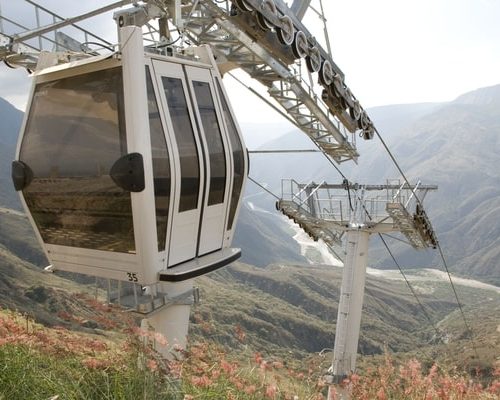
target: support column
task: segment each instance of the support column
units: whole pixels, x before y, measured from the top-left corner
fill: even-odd
[[[363,302],[368,254],[368,249],[370,233],[359,229],[347,230],[347,253],[344,265],[336,328],[333,361],[332,364],[333,382],[338,384],[351,373],[355,370],[361,318]],[[347,394],[341,394],[341,399],[348,399]]]
[[[166,340],[166,345],[157,340],[154,344],[154,348],[167,359],[171,359],[178,355],[174,349],[186,349],[191,304],[193,303],[193,280],[174,283],[162,283],[158,285],[158,290],[168,294],[169,298],[179,298],[174,304],[168,305],[160,309],[141,321],[141,328],[145,330],[151,330],[162,335]]]

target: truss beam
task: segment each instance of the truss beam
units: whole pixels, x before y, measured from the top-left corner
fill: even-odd
[[[274,42],[262,33],[263,40],[257,40],[247,32],[250,23],[243,17],[231,16],[228,11],[209,0],[200,0],[200,14],[194,13],[185,27],[192,38],[198,43],[203,43],[211,45],[221,57],[226,59],[230,68],[236,66],[241,68],[253,78],[269,89],[268,93],[300,129],[304,131],[317,146],[326,154],[338,162],[349,160],[357,160],[359,155],[356,149],[354,135],[351,138],[338,119],[331,114],[328,107],[307,83],[301,77],[300,72],[293,63],[293,58],[279,46],[271,47]],[[207,20],[207,13],[222,31],[217,30],[215,34],[202,28],[201,20]],[[284,15],[294,14],[281,2],[277,0],[276,5]],[[305,30],[300,21],[296,20],[296,24]],[[223,34],[224,40],[219,39],[216,34]]]
[[[311,73],[302,71],[305,63],[311,72],[312,48],[316,51],[321,63],[328,63],[331,67],[331,73],[336,75],[343,83],[344,75],[331,58],[330,54],[319,45],[301,21],[304,14],[310,7],[310,1],[302,2],[295,1],[290,9],[283,0],[274,0],[277,12],[273,13],[256,0],[245,0],[255,11],[251,13],[240,13],[232,1],[198,0],[172,0],[167,2],[160,0],[138,1],[122,0],[72,18],[64,19],[31,0],[24,1],[32,6],[35,14],[43,12],[55,22],[43,25],[37,17],[37,26],[29,28],[18,25],[15,32],[0,31],[0,57],[6,61],[32,69],[36,66],[36,53],[43,50],[42,40],[56,43],[57,49],[71,53],[75,51],[75,44],[81,43],[70,38],[61,42],[52,38],[54,32],[66,27],[76,28],[86,37],[90,34],[96,40],[109,47],[110,43],[78,27],[76,23],[122,6],[134,3],[134,8],[117,14],[119,22],[147,25],[146,40],[153,43],[150,47],[155,47],[155,35],[160,41],[159,30],[148,24],[148,18],[161,18],[164,26],[167,20],[181,29],[181,36],[196,44],[209,44],[217,56],[217,62],[222,74],[234,68],[241,68],[251,77],[266,87],[269,95],[275,103],[327,156],[340,163],[349,160],[357,161],[358,155],[355,141],[357,124],[345,111],[331,108],[323,99],[312,79]],[[305,39],[302,50],[306,55],[297,58],[290,46],[282,45],[277,34],[282,18],[288,18],[293,25],[294,32],[302,32]],[[259,18],[269,22],[272,29],[266,30],[259,27]],[[7,16],[0,14],[0,22],[8,22]],[[32,44],[35,38],[39,38],[39,47]],[[122,15],[131,17],[125,21]]]
[[[291,201],[280,200],[277,204],[277,207],[279,211],[299,225],[314,241],[318,241],[320,239],[330,246],[336,246],[338,247],[342,245],[342,232],[339,230],[332,229],[333,225],[331,221],[326,221],[320,218],[318,218],[295,203]]]
[[[410,185],[397,183],[381,185],[361,185],[349,183],[337,184],[329,184],[325,182],[319,184],[312,182],[306,184],[297,182],[293,180],[282,180],[282,197],[277,204],[278,210],[296,221],[307,232],[316,229],[327,229],[331,232],[343,232],[351,230],[355,220],[356,229],[373,233],[401,232],[415,249],[421,249],[437,246],[437,241],[431,224],[420,202],[428,191],[438,190],[436,185]]]

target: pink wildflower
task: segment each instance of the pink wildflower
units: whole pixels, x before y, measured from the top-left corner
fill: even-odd
[[[215,370],[212,370],[211,375],[212,379],[216,379],[215,380],[219,378],[221,373],[221,371],[217,369],[213,369]]]
[[[212,381],[205,375],[201,377],[193,376],[191,379],[192,384],[199,387],[207,387],[211,385],[212,383]]]
[[[102,368],[106,366],[106,364],[103,360],[99,360],[95,358],[88,358],[84,360],[81,362],[85,365],[84,366],[90,369],[97,369]]]
[[[220,363],[221,369],[229,375],[231,375],[235,372],[236,368],[236,366],[232,364],[223,359],[222,359]]]
[[[164,335],[159,332],[155,332],[153,336],[154,336],[155,343],[158,344],[163,347],[167,346],[168,343],[167,340]]]
[[[387,398],[385,391],[383,387],[382,387],[378,390],[377,395],[377,400],[386,400]]]
[[[256,391],[256,386],[254,385],[249,385],[251,386],[247,386],[244,390],[245,393],[248,394],[254,394]]]
[[[147,363],[147,366],[150,371],[156,371],[158,368],[158,363],[154,360],[149,359]]]
[[[243,329],[242,329],[240,325],[237,325],[234,330],[235,331],[235,335],[237,339],[241,342],[242,342],[245,340],[246,334]]]
[[[265,393],[266,397],[271,398],[269,399],[274,399],[277,393],[277,387],[274,385],[268,385]]]

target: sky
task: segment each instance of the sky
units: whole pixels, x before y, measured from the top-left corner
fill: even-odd
[[[482,87],[500,84],[500,0],[323,0],[332,50],[332,58],[345,74],[345,81],[364,108],[392,104],[450,101],[464,93]],[[245,91],[229,77],[225,77],[225,83],[240,123],[253,123],[257,114],[259,122],[277,122],[281,118],[265,104]],[[0,95],[22,110],[25,106],[29,89],[30,80],[25,71],[8,69],[3,64],[0,68]],[[38,0],[40,4],[57,11],[60,15],[69,17],[112,2],[99,0],[76,1]],[[92,23],[91,29],[108,37],[114,33],[114,23],[109,14]],[[309,13],[305,18],[304,23],[317,36],[318,40],[323,41],[322,25],[316,16]],[[319,10],[319,0],[312,0],[312,5]],[[4,2],[12,0],[0,0],[0,6],[5,7]]]

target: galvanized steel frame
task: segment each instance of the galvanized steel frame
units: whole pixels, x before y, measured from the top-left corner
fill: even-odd
[[[218,2],[211,0],[197,0],[182,4],[181,10],[184,21],[182,36],[197,44],[206,44],[211,46],[214,52],[245,71],[249,76],[265,86],[269,95],[300,129],[310,137],[320,150],[337,162],[352,160],[356,161],[359,155],[356,148],[355,134],[349,132],[338,118],[333,114],[312,85],[312,77],[306,75],[300,61],[287,65],[275,54],[248,34],[230,18],[232,2],[228,1]],[[0,58],[8,62],[9,58],[18,64],[32,70],[36,67],[37,53],[43,50],[42,40],[56,41],[43,35],[66,26],[71,26],[81,31],[86,37],[90,35],[107,46],[112,46],[109,42],[77,26],[76,22],[133,2],[129,0],[123,0],[76,17],[65,19],[30,0],[24,0],[33,6],[36,14],[42,11],[53,16],[53,24],[31,28],[18,23],[18,27],[24,31],[14,35],[8,35],[0,31]],[[293,19],[294,24],[311,36],[301,22],[305,9],[310,6],[308,0],[301,5],[296,0],[290,11],[282,0],[274,0],[279,8]],[[141,6],[156,5],[166,13],[170,12],[168,6],[171,2],[153,0]],[[342,73],[325,50],[318,45],[322,56],[331,61],[333,68],[343,77]],[[38,47],[25,42],[36,37],[40,38]],[[74,48],[66,48],[58,42],[58,48],[63,51],[74,52]],[[147,35],[152,36],[156,33],[154,27],[148,25]],[[299,6],[300,12],[297,16],[292,12]],[[247,0],[251,3],[259,4],[256,0]],[[0,21],[7,20],[0,15]],[[174,15],[167,15],[172,19]]]

